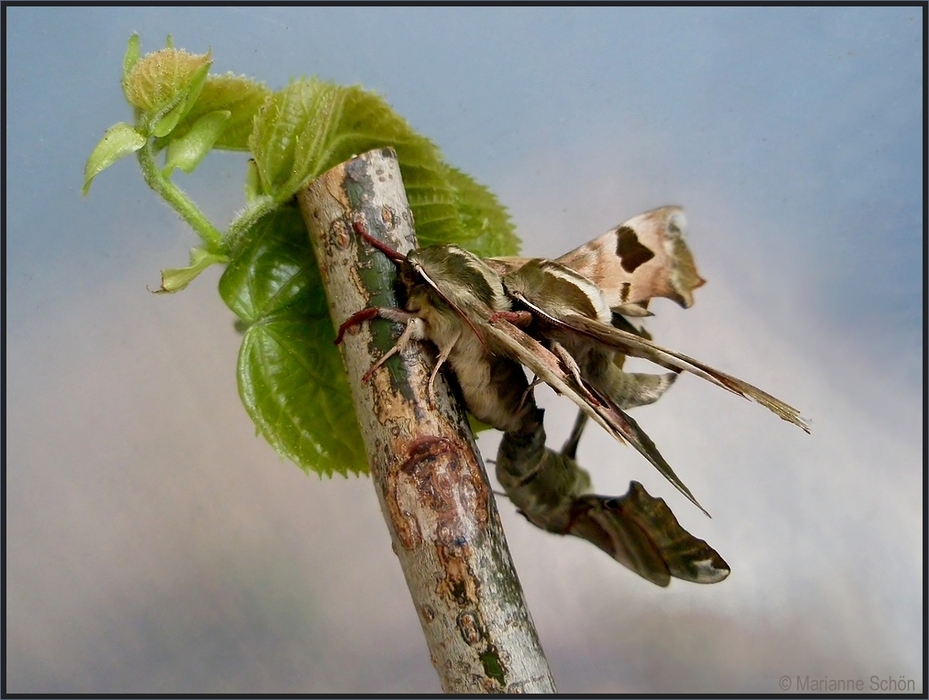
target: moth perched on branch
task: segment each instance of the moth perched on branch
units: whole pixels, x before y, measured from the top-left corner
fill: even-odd
[[[656,401],[681,371],[690,372],[739,395],[754,400],[809,432],[797,410],[751,385],[682,354],[661,347],[637,332],[625,318],[647,316],[649,299],[659,296],[670,298],[686,308],[693,303],[693,290],[703,284],[684,240],[684,217],[679,207],[665,207],[642,214],[556,260],[505,258],[483,260],[455,245],[438,245],[415,250],[404,257],[358,226],[357,234],[397,264],[406,293],[405,308],[369,308],[357,312],[340,327],[337,343],[348,327],[378,317],[406,324],[397,344],[368,371],[367,377],[413,340],[430,340],[440,351],[430,384],[443,363],[451,365],[468,410],[481,421],[504,432],[511,449],[517,436],[538,438],[542,422],[522,367],[567,397],[618,441],[631,444],[697,507],[703,509],[626,409]],[[628,520],[617,516],[616,502],[586,500],[586,510],[580,508],[581,492],[576,488],[560,495],[549,493],[546,498],[575,511],[565,530],[601,545],[595,527],[578,527],[579,523],[595,521],[617,533]],[[672,372],[659,375],[623,372],[622,361],[627,355],[646,359]],[[503,484],[512,500],[520,502],[519,483]],[[535,517],[524,510],[532,522],[551,530],[537,508]],[[531,471],[546,460],[540,457],[537,465],[516,462],[521,472]]]

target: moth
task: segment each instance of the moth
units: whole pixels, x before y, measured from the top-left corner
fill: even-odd
[[[546,447],[540,411],[539,420],[518,433],[504,433],[496,460],[497,478],[516,507],[531,523],[542,529],[558,534],[575,536],[593,543],[623,565],[655,584],[663,587],[669,584],[672,577],[703,584],[717,583],[729,576],[730,568],[718,553],[703,540],[693,536],[681,526],[665,502],[648,494],[640,483],[631,481],[628,493],[621,497],[608,497],[591,493],[590,475],[575,461],[576,449],[584,423],[582,412],[572,432],[560,453]]]
[[[378,317],[406,325],[398,341],[364,376],[369,377],[392,355],[403,350],[414,340],[430,340],[440,352],[429,383],[446,362],[452,368],[467,408],[477,419],[508,434],[526,435],[540,419],[524,369],[576,403],[582,412],[622,443],[630,443],[698,508],[703,509],[648,436],[625,411],[656,400],[684,370],[741,396],[757,401],[784,419],[810,431],[797,410],[756,387],[687,356],[659,346],[636,331],[627,318],[650,315],[648,304],[653,297],[668,297],[686,308],[693,303],[693,290],[703,284],[684,240],[685,221],[680,207],[664,207],[641,214],[556,260],[511,258],[481,259],[455,245],[435,245],[401,255],[358,226],[358,235],[397,264],[407,298],[403,309],[382,307],[363,309],[348,319],[339,329],[337,344],[350,326]],[[628,355],[647,359],[671,372],[657,375],[623,372],[622,361]],[[609,513],[604,503],[586,512]]]

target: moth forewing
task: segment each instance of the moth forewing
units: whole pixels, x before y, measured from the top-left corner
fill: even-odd
[[[559,358],[535,339],[504,319],[498,319],[487,325],[488,333],[502,350],[548,384],[557,392],[569,398],[590,417],[621,443],[629,443],[647,459],[667,479],[696,506],[708,514],[662,456],[653,442],[634,420],[610,401],[590,401],[590,388],[579,384],[576,378],[566,369]]]
[[[415,270],[425,277],[427,285],[452,305],[464,312],[469,311],[484,314],[485,319],[490,313],[510,309],[510,303],[499,275],[480,258],[456,245],[434,245],[415,250],[408,255],[408,260]]]
[[[557,262],[578,272],[599,285],[611,309],[626,307],[628,315],[644,315],[634,309],[655,297],[666,297],[686,308],[693,304],[693,290],[706,283],[697,272],[693,256],[685,241],[686,222],[682,208],[675,206],[666,206],[645,212],[615,227],[602,236],[558,258]]]
[[[634,520],[648,535],[653,544],[660,552],[672,576],[697,583],[716,583],[726,578],[730,572],[729,566],[716,551],[703,540],[695,537],[682,528],[674,515],[663,499],[652,497],[640,483],[633,481],[627,494],[613,503],[606,503],[607,509],[621,508],[626,516]]]
[[[574,502],[572,510],[572,525],[568,533],[588,539],[626,566],[659,585],[666,586],[670,576],[697,583],[715,583],[723,580],[730,574],[730,568],[718,553],[703,540],[693,536],[681,526],[663,499],[651,497],[638,482],[633,481],[627,494],[618,498],[609,498],[592,494],[582,496]]]
[[[608,324],[612,319],[612,311],[600,287],[588,277],[560,263],[541,259],[532,259],[519,268],[508,273],[502,279],[508,293],[521,300],[531,302],[534,308],[553,318],[558,318],[569,313],[578,313]]]
[[[612,326],[612,315],[604,311],[609,302],[601,287],[575,271],[565,269],[562,264],[548,261],[531,261],[504,276],[504,284],[511,295],[532,310],[542,321],[540,334],[566,347],[581,368],[584,378],[608,397],[616,394],[624,379],[610,362],[615,352],[647,359],[672,370],[690,372],[741,396],[755,400],[786,420],[809,432],[809,428],[796,409],[754,386],[680,353],[659,346],[637,334]],[[613,397],[615,404],[621,404],[617,397]]]
[[[713,368],[691,357],[665,348],[637,335],[580,315],[572,315],[557,319],[559,323],[585,336],[594,342],[610,347],[629,355],[645,359],[670,369],[689,372],[744,398],[750,399],[764,406],[786,421],[793,423],[809,434],[810,429],[806,420],[801,417],[798,410],[764,391],[744,381]]]
[[[561,323],[559,319],[573,315],[581,315],[605,324],[612,324],[614,314],[600,288],[585,276],[557,262],[541,260],[532,260],[504,276],[504,285],[511,296],[536,314],[540,321],[538,333],[550,342],[564,347],[578,367],[582,378],[620,409],[626,409],[654,402],[674,381],[676,373],[662,375],[630,374],[621,370],[622,357],[617,357],[617,349],[596,342]]]

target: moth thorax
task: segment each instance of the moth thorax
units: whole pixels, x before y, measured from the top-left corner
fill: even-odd
[[[413,264],[419,266],[419,274],[429,286],[433,287],[438,294],[463,311],[474,309],[497,311],[507,310],[509,305],[500,276],[482,260],[473,254],[455,245],[437,245],[417,250],[410,254],[410,259]]]

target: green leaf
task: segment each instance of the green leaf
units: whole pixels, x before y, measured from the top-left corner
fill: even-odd
[[[123,63],[123,75],[122,79],[124,90],[127,79],[132,67],[136,64],[139,59],[141,54],[140,43],[140,39],[138,33],[133,33],[128,41],[127,48]]]
[[[210,63],[203,64],[194,72],[184,90],[180,91],[173,100],[150,116],[149,121],[151,132],[156,138],[163,138],[172,132],[194,105],[207,78]]]
[[[264,84],[243,76],[225,75],[208,75],[196,100],[182,121],[177,125],[172,133],[172,138],[182,137],[204,116],[215,111],[228,111],[231,115],[213,148],[244,151],[248,149],[248,139],[252,132],[254,119],[262,106],[270,98],[271,92]],[[162,148],[165,144],[158,141],[155,147]]]
[[[507,256],[519,254],[521,240],[515,235],[514,227],[506,209],[489,189],[458,169],[447,165],[446,176],[455,193],[455,198],[462,226],[460,239],[454,241],[474,254],[483,257]]]
[[[84,183],[82,189],[82,195],[86,195],[91,185],[93,178],[105,169],[122,158],[131,154],[142,148],[146,142],[146,138],[130,125],[121,121],[109,128],[92,152],[85,166],[84,175]]]
[[[367,473],[368,468],[341,357],[333,342],[335,338],[316,263],[302,218],[294,206],[286,206],[260,220],[221,278],[219,287],[222,298],[241,320],[245,330],[238,366],[239,389],[243,404],[259,431],[281,456],[291,460],[305,470],[325,474]]]
[[[190,257],[190,265],[185,268],[175,268],[163,269],[161,273],[162,279],[161,287],[154,293],[173,293],[184,289],[207,268],[214,264],[228,262],[228,256],[213,253],[201,247],[191,248]]]
[[[187,173],[192,172],[200,162],[210,151],[222,133],[231,115],[230,111],[217,111],[202,115],[183,136],[174,138],[168,143],[164,172],[165,176],[169,176],[174,168],[178,168]]]
[[[357,87],[342,87],[315,79],[304,79],[293,82],[280,92],[274,93],[257,117],[250,144],[264,189],[279,201],[287,201],[303,186],[331,168],[357,154],[385,146],[392,146],[397,153],[409,202],[414,214],[418,239],[423,246],[437,243],[457,242],[481,255],[510,255],[518,251],[518,242],[505,209],[487,189],[463,173],[445,164],[437,147],[428,139],[418,134],[377,95]]]

